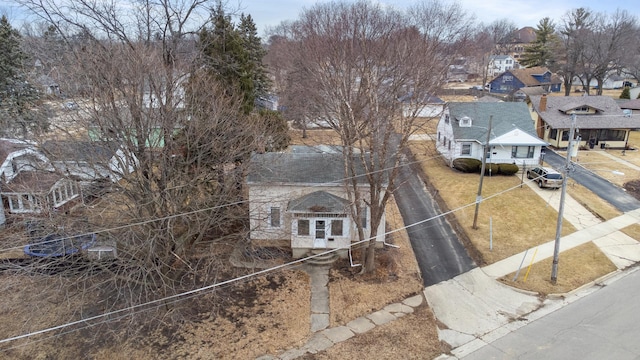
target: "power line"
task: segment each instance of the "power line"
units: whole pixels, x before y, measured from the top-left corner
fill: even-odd
[[[230,206],[243,204],[248,202],[250,200],[244,200],[215,206],[209,208],[197,209],[192,211],[160,217],[123,225],[80,234],[58,237],[54,239],[50,240],[33,243],[29,245],[42,245],[68,239],[70,239],[119,230],[125,229],[131,227],[144,225],[158,221],[162,221],[195,214],[222,208]],[[337,183],[377,173],[391,170],[397,167],[408,166],[425,161],[432,160],[442,156],[443,155],[437,155],[427,159],[404,163],[397,166],[393,166],[360,175],[352,176],[332,181],[312,185],[309,188],[325,186],[329,184]],[[25,246],[17,246],[3,249],[0,249],[0,252],[4,252],[14,250],[20,250]]]
[[[100,319],[108,316],[117,315],[125,316],[131,314],[123,314],[126,312],[139,310],[143,311],[145,307],[160,306],[169,301],[178,301],[193,295],[254,277],[272,272],[277,270],[281,270],[293,265],[300,264],[306,260],[343,250],[347,250],[369,241],[374,237],[370,238],[351,243],[349,247],[344,247],[333,249],[317,254],[315,254],[283,264],[242,276],[177,294],[120,309],[83,319],[28,333],[0,340],[0,344],[22,339],[62,329]],[[469,207],[474,206],[476,202],[470,203],[429,218],[383,233],[382,235],[389,235],[439,218],[463,209]],[[480,201],[484,201],[504,194],[520,187],[520,183],[512,187],[487,197]],[[85,328],[97,325],[98,324],[87,324],[71,331],[76,331]],[[104,321],[105,322],[112,321],[112,318]]]

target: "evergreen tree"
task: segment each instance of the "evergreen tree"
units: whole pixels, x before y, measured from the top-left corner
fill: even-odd
[[[618,97],[621,99],[630,99],[630,88],[627,86],[625,86],[620,96]]]
[[[223,5],[219,2],[212,11],[211,20],[212,28],[206,28],[201,31],[199,45],[207,67],[222,83],[227,84],[229,95],[241,96],[243,100],[243,109],[247,114],[253,110],[256,98],[264,95],[268,92],[269,84],[264,65],[262,59],[266,53],[262,47],[261,40],[257,35],[256,27],[250,15],[242,15],[238,26],[234,25],[230,16],[225,13]]]
[[[267,95],[271,86],[263,60],[267,52],[262,45],[261,39],[257,34],[257,29],[251,15],[246,15],[242,14],[238,28],[244,43],[244,47],[248,52],[248,60],[247,67],[248,73],[252,78],[254,99]]]
[[[557,42],[557,38],[555,34],[555,24],[547,16],[539,22],[535,31],[536,35],[536,41],[530,46],[526,48],[520,62],[520,64],[526,67],[545,66],[551,66],[555,61],[553,53],[553,48]]]
[[[30,131],[35,132],[46,130],[48,125],[43,114],[36,111],[35,107],[39,98],[37,90],[27,81],[23,67],[27,57],[21,49],[21,37],[18,31],[11,26],[6,16],[1,16],[0,21],[0,132],[5,136],[14,136],[21,135],[25,138]]]

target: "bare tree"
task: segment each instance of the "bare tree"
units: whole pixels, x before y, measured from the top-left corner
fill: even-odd
[[[488,73],[489,61],[492,56],[507,53],[509,49],[511,35],[517,31],[517,26],[511,20],[505,19],[499,19],[487,25],[481,24],[475,34],[473,40],[470,44],[470,53],[475,54],[483,85],[488,82]]]
[[[597,94],[602,95],[604,81],[613,73],[621,69],[621,58],[623,58],[625,47],[632,43],[636,35],[635,30],[638,21],[626,11],[622,10],[618,10],[610,16],[602,15],[596,17],[607,20],[595,23],[593,31],[588,38],[586,44],[586,49],[581,60],[584,82],[588,86],[593,78],[596,80],[598,85]]]
[[[559,31],[560,46],[556,51],[561,55],[557,57],[558,74],[562,76],[565,92],[565,96],[569,96],[574,78],[583,74],[580,61],[586,49],[586,41],[594,24],[595,19],[587,8],[578,8],[566,13],[562,20],[562,25]],[[586,87],[588,89],[588,82]]]
[[[397,177],[402,152],[406,149],[410,134],[415,130],[414,121],[426,96],[440,85],[452,60],[458,55],[468,39],[472,22],[458,5],[445,5],[437,1],[421,3],[402,13],[396,10],[367,2],[360,1],[353,4],[341,3],[319,4],[303,12],[298,20],[290,25],[285,34],[292,45],[288,50],[293,62],[286,93],[304,94],[297,97],[290,97],[286,105],[311,118],[323,118],[339,135],[344,146],[343,156],[347,188],[352,206],[352,215],[356,222],[360,241],[366,241],[361,219],[366,207],[370,209],[371,235],[364,252],[364,273],[375,270],[375,239],[385,208]],[[368,187],[368,193],[359,193],[358,186],[357,169],[364,165]],[[404,108],[399,98],[404,98],[408,107]]]
[[[57,1],[27,1],[23,3],[57,29],[75,63],[76,79],[82,79],[87,90],[79,110],[66,115],[76,127],[84,128],[86,139],[110,147],[117,155],[108,168],[110,181],[101,183],[105,190],[93,199],[87,216],[91,225],[83,231],[110,229],[99,233],[99,239],[116,245],[119,259],[112,265],[95,264],[102,270],[94,276],[83,276],[85,287],[95,287],[110,305],[134,304],[175,294],[213,280],[227,259],[214,257],[216,244],[232,245],[241,238],[247,216],[242,188],[245,160],[257,147],[257,140],[269,137],[268,125],[254,113],[247,114],[241,110],[242,98],[230,94],[203,66],[204,62],[196,51],[196,33],[204,23],[203,15],[208,13],[207,2],[202,0],[171,2],[136,2],[136,6],[125,9],[114,3],[77,1],[60,8]],[[106,164],[95,161],[94,168],[104,168]],[[78,129],[61,128],[60,132]]]

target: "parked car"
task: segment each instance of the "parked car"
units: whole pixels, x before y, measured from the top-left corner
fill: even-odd
[[[544,167],[536,167],[527,171],[527,178],[530,179],[535,179],[535,180],[540,188],[550,188],[557,189],[562,186],[563,179],[562,175],[558,172],[550,168]]]

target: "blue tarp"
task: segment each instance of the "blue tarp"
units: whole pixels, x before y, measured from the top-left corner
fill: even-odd
[[[96,234],[91,234],[75,236],[67,236],[59,234],[50,234],[34,243],[25,246],[24,251],[26,255],[37,257],[57,257],[74,254],[80,251],[88,248],[94,244],[96,240]]]

